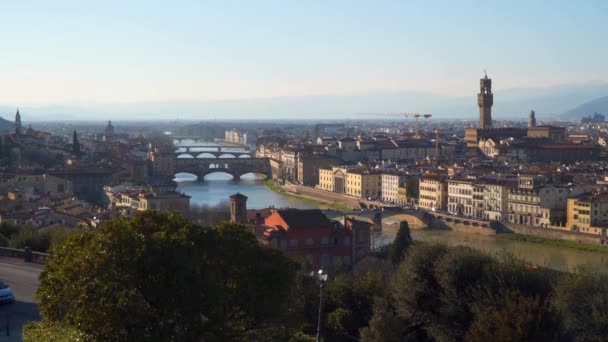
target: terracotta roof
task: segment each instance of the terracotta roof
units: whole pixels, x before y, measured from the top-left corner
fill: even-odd
[[[290,229],[320,227],[318,228],[331,226],[331,221],[318,209],[303,210],[295,209],[284,209],[282,210],[277,210],[277,212],[288,225]]]

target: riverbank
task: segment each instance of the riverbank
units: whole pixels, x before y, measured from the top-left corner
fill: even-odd
[[[268,180],[265,182],[265,186],[272,191],[279,194],[283,196],[297,199],[313,204],[320,206],[326,206],[327,208],[341,210],[347,210],[348,208],[338,203],[331,202],[325,201],[320,200],[306,196],[297,194],[287,191],[279,184],[278,184],[272,180]]]
[[[536,236],[513,233],[501,233],[496,235],[496,238],[506,240],[527,242],[552,246],[569,248],[574,249],[592,252],[608,253],[608,247],[593,245],[586,244],[573,241],[562,240],[545,238]]]

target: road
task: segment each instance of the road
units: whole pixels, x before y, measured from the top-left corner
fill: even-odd
[[[16,298],[15,303],[11,304],[4,304],[0,305],[0,342],[11,341],[21,341],[21,329],[24,323],[28,321],[40,319],[37,305],[34,296],[36,290],[38,286],[38,277],[43,267],[37,264],[26,263],[18,259],[4,257],[0,257],[0,279],[10,286]]]

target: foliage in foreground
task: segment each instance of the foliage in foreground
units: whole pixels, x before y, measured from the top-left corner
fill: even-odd
[[[97,232],[87,232],[71,236],[55,251],[56,256],[44,269],[38,294],[43,321],[28,324],[23,332],[25,341],[62,341],[77,338],[81,341],[171,340],[176,341],[311,341],[316,333],[319,287],[315,279],[296,270],[295,264],[278,251],[259,246],[255,238],[242,227],[228,224],[205,228],[190,224],[176,215],[149,212],[139,214],[132,220],[120,219],[103,224]],[[325,284],[322,334],[326,341],[546,341],[550,340],[601,341],[608,335],[608,276],[582,269],[574,273],[563,273],[543,268],[532,269],[523,261],[508,255],[491,256],[467,247],[456,247],[418,242],[412,244],[405,224],[394,242],[381,257],[369,256],[358,263],[351,272],[337,275]]]
[[[278,251],[260,246],[254,236],[241,226],[224,223],[214,227],[204,228],[189,223],[176,214],[144,212],[129,220],[121,218],[103,223],[97,230],[73,235],[53,251],[54,256],[42,272],[37,296],[44,326],[63,326],[74,329],[94,340],[130,341],[139,340],[185,341],[192,340],[253,340],[260,336],[272,336],[283,332],[282,328],[288,307],[297,265]],[[30,325],[23,336],[29,336],[40,326]]]

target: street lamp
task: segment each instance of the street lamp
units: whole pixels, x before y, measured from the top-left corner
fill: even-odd
[[[317,275],[316,275],[319,281],[320,285],[319,307],[318,316],[318,322],[316,340],[319,342],[321,341],[321,334],[322,314],[323,294],[323,290],[324,284],[327,280],[328,278],[328,274],[324,267],[318,271]],[[310,275],[314,275],[314,272],[310,272],[313,273]]]

